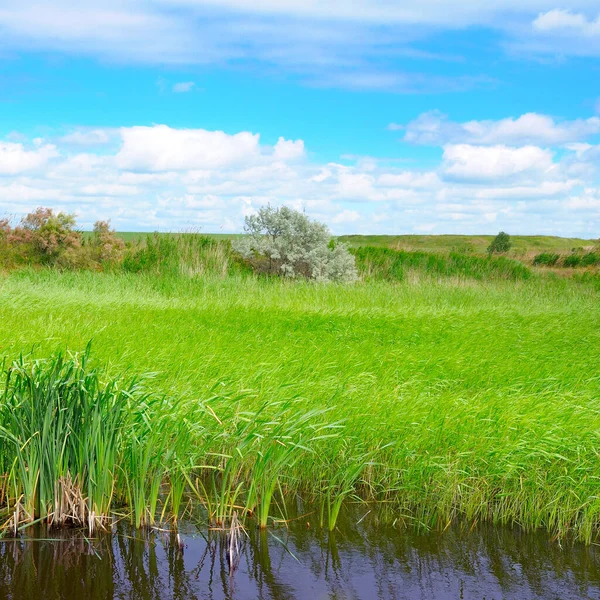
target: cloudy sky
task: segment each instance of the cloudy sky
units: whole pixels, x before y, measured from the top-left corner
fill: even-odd
[[[244,216],[264,204],[287,204],[327,223],[335,233],[495,233],[502,229],[514,233],[600,237],[600,6],[596,0],[377,0],[0,0],[0,216],[18,217],[40,205],[74,212],[85,229],[98,219],[110,218],[118,230],[165,230],[241,231]]]

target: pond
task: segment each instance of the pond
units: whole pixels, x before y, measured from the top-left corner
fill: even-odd
[[[137,531],[124,524],[114,525],[113,533],[86,537],[86,532],[71,529],[53,533],[31,528],[18,539],[0,539],[0,599],[82,600],[133,599],[137,600],[238,599],[405,599],[409,600],[482,599],[541,599],[600,598],[600,555],[595,547],[554,542],[544,533],[527,534],[507,527],[448,528],[445,532],[418,532],[380,524],[374,514],[348,511],[340,517],[338,529],[331,534],[311,524],[309,515],[261,532],[248,524],[239,537],[239,550],[230,557],[231,541],[227,534],[187,522],[180,525],[179,535],[158,529]]]

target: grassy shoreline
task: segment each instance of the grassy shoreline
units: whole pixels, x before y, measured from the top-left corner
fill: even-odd
[[[542,527],[559,536],[571,535],[588,543],[597,537],[600,518],[598,448],[600,425],[599,371],[600,343],[598,292],[575,282],[534,278],[526,281],[408,280],[401,284],[373,281],[346,287],[243,277],[165,278],[140,275],[44,271],[13,272],[0,282],[0,354],[13,357],[30,348],[42,358],[59,349],[83,350],[92,338],[92,362],[106,371],[104,379],[126,372],[132,375],[154,373],[146,385],[153,395],[169,398],[169,404],[149,414],[148,421],[166,427],[152,447],[165,448],[174,440],[185,440],[172,464],[156,463],[167,491],[175,463],[190,479],[175,481],[208,505],[217,519],[240,506],[266,522],[280,515],[278,495],[299,492],[324,506],[323,526],[335,521],[338,503],[356,497],[385,502],[392,520],[440,528],[457,519],[516,523],[528,529]],[[115,489],[120,502],[135,512],[123,481]],[[127,470],[132,482],[141,474],[133,463]],[[136,521],[147,511],[138,507]]]

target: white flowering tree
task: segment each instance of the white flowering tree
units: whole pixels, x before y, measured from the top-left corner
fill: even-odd
[[[268,206],[259,209],[257,214],[245,217],[245,236],[233,242],[233,249],[242,255],[257,271],[291,277],[303,277],[320,281],[353,282],[358,278],[354,258],[345,245],[334,241],[326,225],[310,219],[303,213],[284,206],[276,209]]]

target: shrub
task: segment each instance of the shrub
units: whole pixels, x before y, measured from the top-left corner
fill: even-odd
[[[51,208],[40,208],[22,218],[19,226],[13,229],[8,238],[9,243],[15,246],[22,260],[36,264],[49,265],[70,266],[76,264],[78,260],[77,250],[81,247],[82,238],[81,233],[75,230],[75,215],[61,212],[55,213]]]
[[[487,249],[488,254],[499,253],[505,253],[509,251],[512,245],[509,234],[502,231],[497,234],[497,235]]]
[[[558,254],[554,253],[542,253],[535,256],[533,260],[533,265],[540,266],[553,266],[557,263],[560,258]]]
[[[563,260],[563,266],[566,267],[577,267],[581,265],[582,261],[582,255],[578,254],[575,253],[565,257]]]
[[[600,254],[596,252],[588,252],[581,257],[581,264],[584,266],[592,266],[600,264]]]
[[[92,261],[102,264],[115,264],[120,262],[123,258],[125,245],[123,241],[110,226],[110,221],[97,221],[94,225],[93,233],[89,245],[91,251]]]
[[[256,271],[289,277],[304,277],[320,281],[329,281],[352,282],[358,278],[354,258],[344,244],[334,242],[326,225],[310,219],[304,214],[284,206],[277,209],[268,206],[260,208],[257,214],[245,218],[246,236],[233,242],[232,248],[245,258]]]

